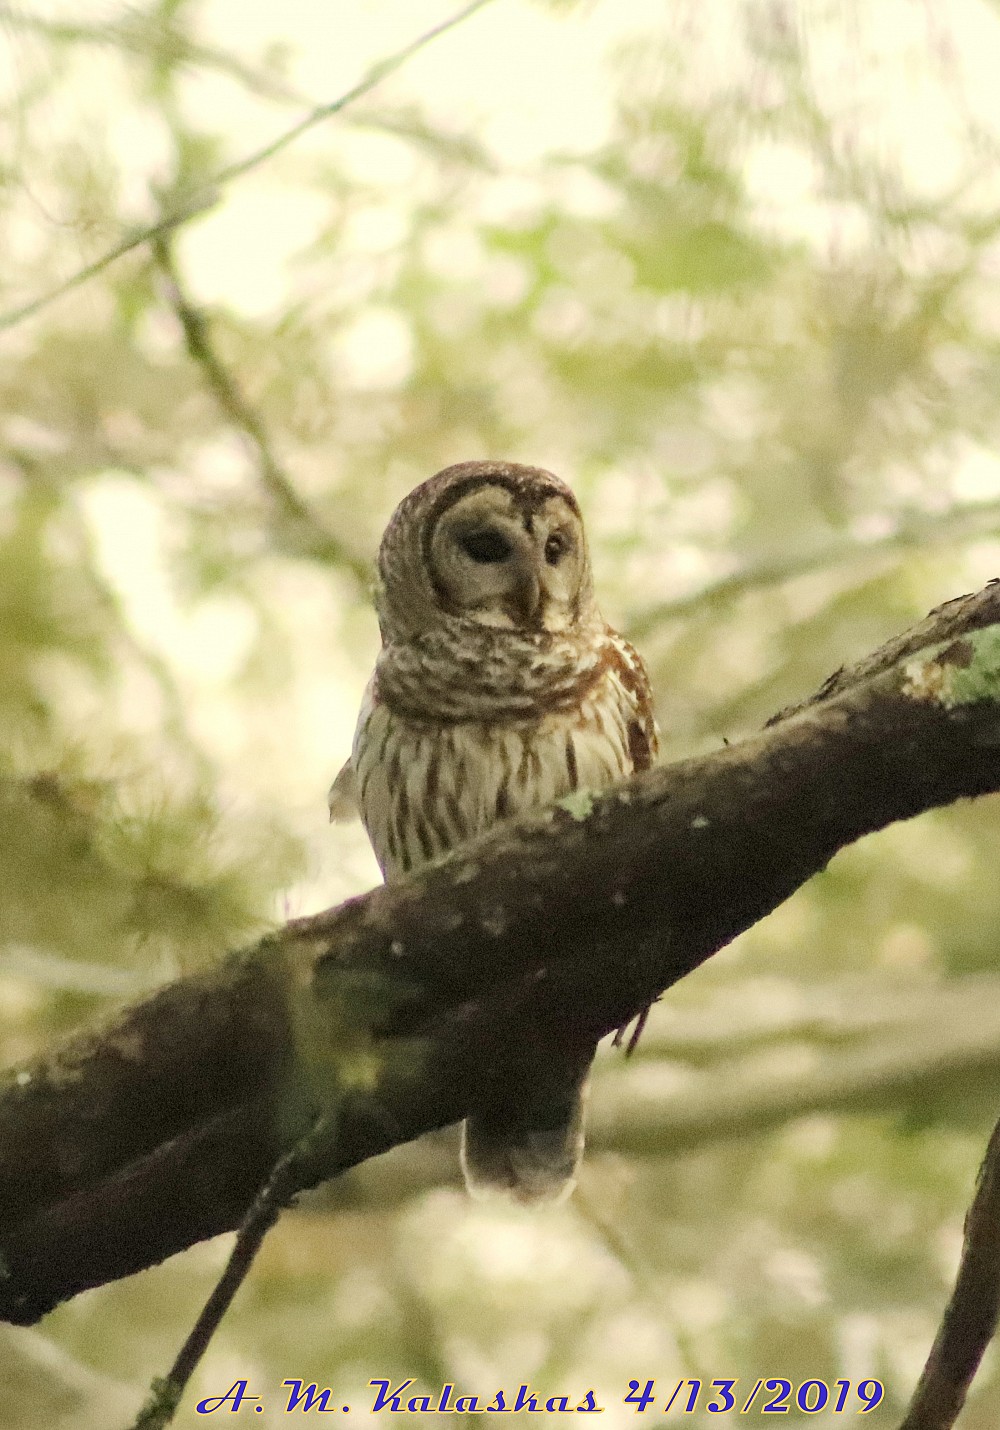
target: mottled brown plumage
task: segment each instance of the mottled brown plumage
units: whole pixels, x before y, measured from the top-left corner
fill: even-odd
[[[601,789],[653,764],[658,744],[648,679],[639,655],[602,620],[595,602],[582,519],[571,489],[546,470],[509,463],[479,461],[452,466],[416,488],[397,506],[380,545],[377,601],[383,644],[360,711],[352,756],[330,791],[331,817],[341,817],[356,803],[386,879],[394,879],[507,819],[582,788]],[[582,1146],[582,1099],[593,1048],[567,1058],[551,1056],[527,1035],[523,1047],[511,1049],[511,1102],[469,1118],[463,1134],[463,1164],[471,1191],[502,1190],[523,1202],[556,1198],[571,1189]]]

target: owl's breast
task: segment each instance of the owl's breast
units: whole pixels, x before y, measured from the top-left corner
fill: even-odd
[[[378,698],[374,682],[362,707],[353,752],[361,816],[386,879],[398,876],[481,834],[494,825],[550,803],[578,788],[602,789],[631,774],[636,765],[634,757],[636,711],[634,699],[612,669],[571,709],[559,709],[519,720],[435,723],[400,713]]]

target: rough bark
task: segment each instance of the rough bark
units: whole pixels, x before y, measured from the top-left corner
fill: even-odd
[[[339,1135],[302,1177],[306,1186],[510,1093],[504,1048],[537,1037],[557,1051],[610,1032],[786,898],[845,845],[900,818],[1000,787],[1000,584],[952,602],[857,666],[837,673],[809,702],[780,714],[761,734],[707,756],[660,768],[593,799],[579,796],[502,829],[415,876],[284,928],[205,972],[171,985],[26,1067],[12,1069],[0,1090],[0,1317],[28,1324],[77,1291],[128,1274],[239,1223],[272,1164],[320,1111],[339,1106]]]

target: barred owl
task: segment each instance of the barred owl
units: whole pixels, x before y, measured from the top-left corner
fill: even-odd
[[[386,880],[396,879],[494,825],[581,789],[600,789],[652,765],[657,737],[646,670],[635,650],[603,621],[595,603],[583,524],[576,499],[565,483],[543,469],[502,462],[472,461],[449,467],[413,490],[395,510],[380,544],[377,598],[383,645],[361,707],[351,758],[330,790],[331,819],[359,810]],[[473,1194],[501,1191],[523,1203],[557,1199],[571,1191],[583,1145],[583,1101],[594,1045],[558,1052],[530,1034],[514,1049],[494,1105],[468,1117],[463,1130],[462,1166]]]

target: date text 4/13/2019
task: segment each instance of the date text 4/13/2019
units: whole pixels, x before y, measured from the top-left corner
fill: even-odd
[[[733,1412],[745,1415],[755,1410],[762,1414],[782,1414],[796,1409],[809,1414],[818,1412],[864,1414],[874,1409],[884,1397],[884,1386],[874,1378],[858,1382],[841,1379],[828,1383],[821,1379],[810,1379],[797,1383],[781,1377],[761,1378],[754,1383],[737,1379],[718,1378],[710,1381],[691,1379],[668,1383],[669,1393],[657,1395],[655,1380],[647,1380],[643,1386],[638,1380],[630,1380],[628,1393],[623,1398],[637,1413],[654,1408],[664,1415],[671,1411],[692,1415],[698,1408],[714,1414]]]

